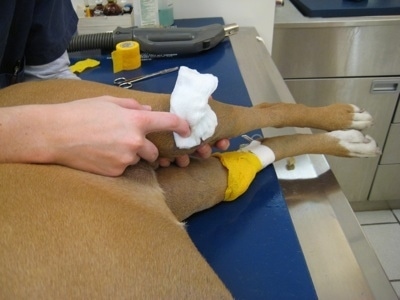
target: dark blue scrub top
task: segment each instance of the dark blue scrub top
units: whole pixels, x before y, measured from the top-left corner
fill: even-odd
[[[39,65],[48,63],[58,58],[64,53],[67,48],[71,38],[76,31],[78,19],[72,5],[71,0],[13,0],[5,1],[1,4],[0,15],[0,87],[6,86],[16,81],[22,81],[23,77],[23,67],[25,64],[30,65]]]

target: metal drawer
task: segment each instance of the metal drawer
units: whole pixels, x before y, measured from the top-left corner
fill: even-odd
[[[400,32],[398,24],[375,26],[334,26],[324,27],[312,26],[304,27],[300,26],[289,28],[277,24],[274,29],[272,51],[273,60],[284,78],[310,78],[380,76],[398,76],[400,69],[400,56],[396,54],[400,48]]]
[[[388,137],[386,141],[383,154],[381,158],[380,164],[400,164],[400,123],[398,124],[392,124],[389,131]]]
[[[400,187],[399,180],[400,168],[400,164],[394,164],[390,165],[381,165],[378,167],[374,182],[371,191],[370,195],[369,200],[377,201],[382,200],[400,200]]]

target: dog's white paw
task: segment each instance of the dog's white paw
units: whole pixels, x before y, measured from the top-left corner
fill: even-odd
[[[363,109],[361,109],[357,106],[355,105],[351,105],[353,108],[354,112],[353,119],[352,123],[350,127],[352,129],[362,130],[364,129],[372,126],[374,122],[372,117],[368,112]]]
[[[381,150],[377,145],[375,140],[371,137],[367,135],[366,136],[357,130],[350,130],[342,131],[334,131],[327,134],[338,139],[340,145],[349,151],[349,156],[358,157],[374,157],[381,154]]]

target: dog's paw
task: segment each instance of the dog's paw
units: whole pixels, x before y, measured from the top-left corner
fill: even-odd
[[[351,105],[353,108],[353,119],[349,129],[353,129],[362,130],[364,129],[372,126],[374,122],[372,117],[368,112],[363,109],[361,109],[357,106],[355,105]]]
[[[357,130],[347,130],[343,131],[339,130],[340,131],[334,131],[327,134],[339,140],[338,143],[348,151],[348,156],[355,157],[374,157],[381,154],[381,151],[376,142],[373,138],[367,135],[366,136]]]

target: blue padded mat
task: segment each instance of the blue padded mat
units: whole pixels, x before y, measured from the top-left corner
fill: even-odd
[[[222,203],[208,210],[199,213],[190,217],[187,224],[189,233],[196,246],[230,290],[236,299],[317,299],[305,261],[285,202],[273,167],[269,166],[261,172],[257,176],[246,193],[233,202]]]
[[[237,299],[317,299],[316,293],[288,211],[273,166],[269,166],[259,173],[247,192],[236,201],[228,203],[222,203],[208,210],[196,214],[186,220],[188,231],[196,246]],[[184,65],[204,73],[211,73],[219,77],[219,85],[213,97],[223,102],[251,107],[251,102],[239,70],[229,39],[226,39],[212,50],[193,56],[182,56],[170,58],[160,58],[143,61],[140,70],[112,74],[112,63],[109,55],[89,56],[101,61],[100,67],[84,72],[79,76],[83,79],[112,84],[114,79],[121,76],[130,77],[150,73],[167,68]],[[141,82],[135,83],[134,88],[138,90],[165,93],[171,93],[178,73],[171,73]],[[177,20],[176,24],[181,27],[201,26],[213,23],[224,23],[221,18]],[[231,148],[236,149],[244,140],[239,137],[231,140]],[[71,60],[73,62],[83,58],[73,54]],[[249,133],[249,135],[261,134],[260,129]]]
[[[340,17],[363,16],[394,15],[400,14],[400,0],[333,0],[290,0],[299,10],[302,14],[308,17]]]

